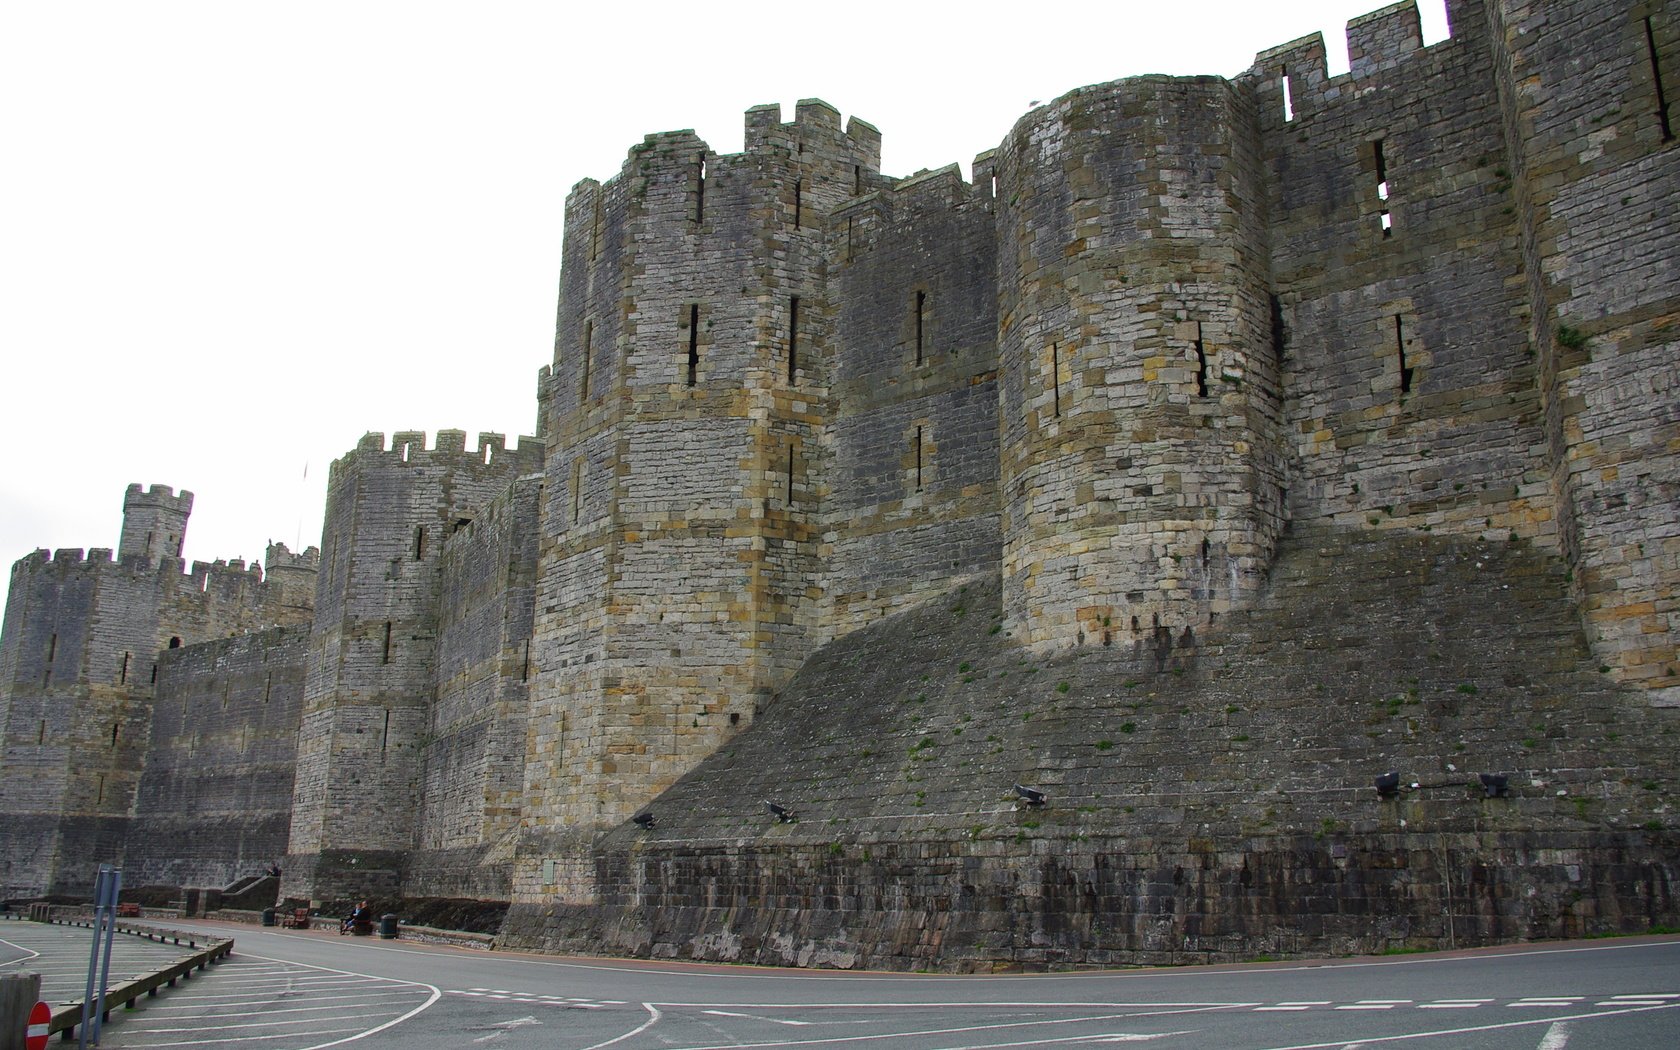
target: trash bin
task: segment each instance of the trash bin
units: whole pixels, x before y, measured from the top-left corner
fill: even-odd
[[[261,916],[261,925],[265,927],[272,927],[276,925],[276,910],[273,906],[262,909]]]
[[[398,917],[394,914],[384,914],[381,918],[378,932],[381,939],[395,939],[398,935]]]

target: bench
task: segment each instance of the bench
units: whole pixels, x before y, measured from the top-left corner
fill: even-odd
[[[282,918],[281,924],[283,928],[294,929],[310,929],[310,909],[306,907],[294,909],[288,914]]]

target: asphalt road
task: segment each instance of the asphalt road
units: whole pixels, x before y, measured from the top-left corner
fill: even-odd
[[[947,1050],[1151,1043],[1166,1050],[1300,1050],[1407,1047],[1423,1050],[1674,1050],[1680,1046],[1680,937],[1634,938],[1357,960],[1034,975],[970,977],[790,970],[487,953],[406,943],[205,923],[195,927],[236,936],[235,956],[189,984],[112,1020],[102,1044],[106,1048],[195,1047],[312,1050],[354,1042],[362,1049],[721,1050],[740,1047]]]

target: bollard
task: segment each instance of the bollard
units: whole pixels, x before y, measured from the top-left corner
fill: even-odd
[[[30,1012],[39,998],[41,977],[38,973],[20,973],[0,974],[0,1050],[24,1050]]]

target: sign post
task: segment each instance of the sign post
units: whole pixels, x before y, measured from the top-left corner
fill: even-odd
[[[121,870],[101,864],[96,881],[94,907],[94,935],[84,993],[78,1045],[80,1050],[86,1050],[90,1043],[97,1047],[103,1018],[105,995],[108,982],[109,961],[116,903],[121,884]]]

